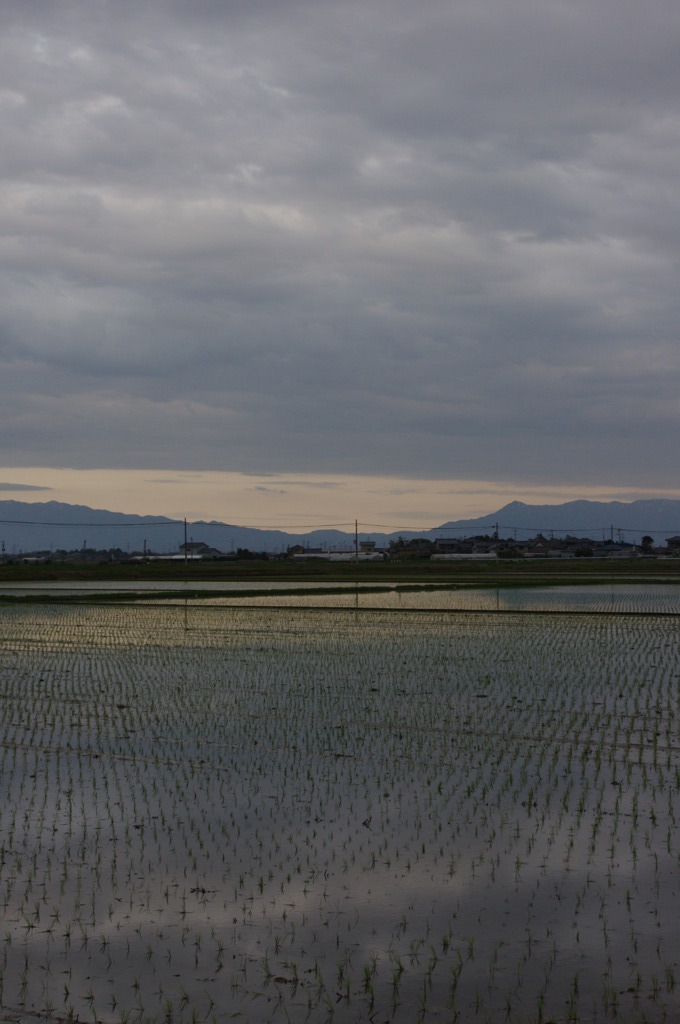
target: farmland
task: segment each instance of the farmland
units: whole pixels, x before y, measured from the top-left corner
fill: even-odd
[[[199,587],[206,582],[244,580],[307,582],[407,582],[432,585],[453,584],[484,586],[543,583],[598,582],[613,580],[680,582],[680,558],[612,559],[580,558],[576,559],[493,559],[478,561],[393,560],[372,562],[344,562],[275,560],[203,561],[179,563],[144,561],[115,562],[87,561],[79,562],[0,560],[0,587],[13,582],[48,581],[116,581],[130,583],[147,580],[175,581],[180,578]]]
[[[0,612],[1,785],[0,822],[0,1008],[92,1022],[285,1021],[671,1021],[680,1017],[680,921],[677,885],[680,864],[679,611],[674,586],[591,590],[589,595],[535,595],[529,608],[493,591],[465,599],[407,592],[160,600],[142,604],[8,604]]]

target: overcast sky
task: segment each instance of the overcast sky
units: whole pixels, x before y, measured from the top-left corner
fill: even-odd
[[[350,475],[394,481],[441,480],[450,496],[448,519],[469,511],[455,503],[456,481],[503,482],[508,499],[539,489],[559,497],[672,492],[680,479],[679,201],[680,147],[680,4],[672,0],[322,0],[4,0],[0,8],[0,435],[1,497],[44,501],[49,493],[11,490],[19,482],[52,486],[49,468],[163,471],[165,480],[196,471],[315,481]],[[410,508],[427,513],[428,493],[415,490]]]

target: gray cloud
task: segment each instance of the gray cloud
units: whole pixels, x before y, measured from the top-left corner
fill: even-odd
[[[679,415],[677,175],[680,153],[676,111],[680,72],[676,56],[680,9],[662,0],[641,6],[629,0],[570,3],[492,0],[415,6],[402,0],[321,4],[298,0],[233,3],[10,2],[0,11],[0,335],[1,463],[283,472],[346,472],[513,478],[522,481],[663,486],[679,468],[675,439]]]
[[[29,491],[48,491],[54,489],[48,486],[32,485],[2,481],[0,484],[0,492]]]

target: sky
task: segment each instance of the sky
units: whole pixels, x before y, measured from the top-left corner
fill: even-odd
[[[674,0],[441,0],[165,0],[2,0],[0,27],[0,499],[68,501],[120,511],[286,526],[353,520],[422,525],[491,512],[511,499],[549,503],[578,498],[680,497],[680,339],[679,335],[680,7]]]

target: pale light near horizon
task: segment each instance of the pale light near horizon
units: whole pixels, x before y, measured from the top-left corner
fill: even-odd
[[[350,530],[357,519],[363,529],[430,529],[446,521],[478,517],[492,513],[514,499],[530,504],[556,504],[577,499],[631,501],[640,498],[680,498],[680,490],[666,491],[637,489],[519,485],[504,481],[424,479],[333,474],[250,474],[226,472],[147,470],[87,470],[33,467],[29,468],[0,468],[0,499],[30,502],[56,501],[131,514],[166,516],[173,519],[212,520],[260,528],[278,528],[291,532],[304,532],[327,525]]]

